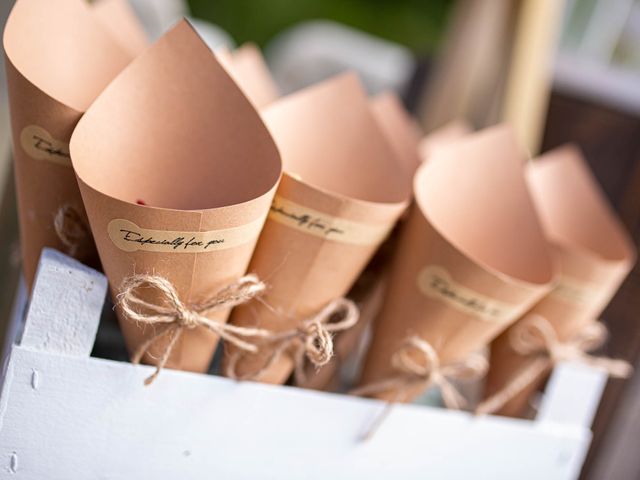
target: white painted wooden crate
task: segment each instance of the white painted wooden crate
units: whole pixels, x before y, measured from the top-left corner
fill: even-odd
[[[576,365],[562,365],[555,370],[535,421],[473,416],[466,413],[405,404],[394,409],[370,442],[358,442],[358,438],[385,405],[378,401],[277,386],[236,382],[220,377],[165,370],[150,388],[142,385],[152,368],[90,357],[107,285],[104,276],[50,249],[43,254],[22,338],[8,354],[0,404],[0,478],[14,479],[238,479],[386,479],[393,478],[466,479],[576,479],[591,439],[590,425],[606,380],[603,375]]]

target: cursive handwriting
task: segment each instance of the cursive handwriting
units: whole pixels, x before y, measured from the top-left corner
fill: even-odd
[[[466,296],[457,291],[446,278],[441,277],[436,274],[432,273],[430,280],[429,287],[440,295],[473,311],[479,314],[494,317],[498,317],[503,313],[500,309],[487,305],[487,303],[480,299],[472,296]]]
[[[279,214],[295,221],[299,227],[303,227],[312,230],[321,232],[327,237],[332,234],[338,235],[342,235],[345,233],[342,229],[332,227],[325,222],[321,217],[313,217],[308,214],[301,214],[297,215],[293,212],[287,211],[284,207],[272,205],[270,210],[274,213]]]
[[[224,239],[215,239],[205,242],[197,240],[193,237],[187,239],[186,237],[180,236],[170,239],[158,239],[151,236],[146,237],[138,232],[125,229],[121,229],[119,230],[123,235],[122,239],[127,242],[131,242],[143,245],[159,245],[168,246],[175,250],[179,248],[186,250],[190,248],[201,248],[205,251],[210,246],[224,243]]]
[[[55,148],[51,142],[42,137],[38,135],[34,134],[32,138],[35,142],[33,145],[34,148],[38,150],[46,153],[50,155],[57,156],[70,159],[70,153],[60,148]]]

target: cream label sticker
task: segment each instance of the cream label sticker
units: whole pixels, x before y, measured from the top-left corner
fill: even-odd
[[[20,142],[25,152],[31,157],[37,160],[44,160],[64,166],[71,166],[71,162],[68,143],[55,139],[42,127],[35,125],[30,125],[23,129],[20,136]]]
[[[127,252],[141,251],[165,253],[201,253],[232,248],[255,240],[261,230],[264,220],[260,219],[245,225],[233,228],[200,232],[190,232],[144,229],[132,222],[124,219],[113,219],[108,225],[108,235],[116,247]]]
[[[428,297],[441,301],[458,310],[484,320],[500,322],[507,322],[512,320],[520,314],[520,309],[516,306],[504,303],[476,292],[454,281],[446,270],[441,266],[429,265],[421,270],[417,277],[417,284],[420,291]]]
[[[276,195],[272,204],[269,214],[270,219],[290,227],[314,236],[340,242],[359,245],[374,245],[380,243],[388,234],[393,225],[375,225],[338,218],[309,208]]]
[[[561,300],[575,304],[585,306],[598,301],[599,299],[599,292],[596,286],[583,282],[577,279],[564,276],[562,276],[550,295]]]

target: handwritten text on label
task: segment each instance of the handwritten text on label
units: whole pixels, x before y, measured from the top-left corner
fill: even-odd
[[[260,219],[242,226],[226,229],[201,232],[189,232],[143,229],[132,222],[124,219],[113,219],[108,226],[108,234],[113,243],[120,249],[128,252],[141,251],[169,253],[201,253],[232,248],[250,242],[255,241],[265,220]]]
[[[314,236],[339,242],[362,245],[374,245],[380,243],[388,234],[393,225],[387,224],[381,225],[363,223],[336,217],[311,209],[276,195],[270,210],[269,219]]]
[[[46,160],[64,166],[71,166],[71,163],[68,143],[55,139],[42,127],[35,125],[30,125],[23,129],[20,136],[20,141],[23,149],[29,156],[37,160]]]
[[[429,265],[420,271],[417,278],[417,284],[421,292],[427,296],[444,302],[456,309],[484,320],[496,321],[500,322],[513,320],[521,312],[518,307],[504,303],[476,292],[455,282],[443,267]]]

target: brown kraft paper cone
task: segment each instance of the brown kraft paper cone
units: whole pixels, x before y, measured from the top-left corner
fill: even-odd
[[[141,53],[149,46],[149,41],[143,27],[137,17],[133,9],[127,0],[96,0],[91,5],[92,13],[99,20],[103,26],[120,44],[134,59]]]
[[[455,120],[439,128],[432,131],[421,139],[418,148],[421,162],[429,161],[435,150],[461,138],[473,132],[472,126],[466,122],[461,120]]]
[[[274,142],[256,111],[189,24],[184,19],[135,60],[100,96],[78,124],[71,141],[71,155],[99,253],[115,300],[124,280],[134,274],[158,275],[170,281],[182,302],[188,305],[201,302],[244,275],[281,174],[280,158]],[[201,372],[207,370],[219,337],[205,327],[184,330],[171,354],[167,367]],[[155,327],[136,324],[117,310],[128,349],[132,354],[154,335]],[[154,364],[167,348],[167,339],[162,337],[151,346],[143,361]],[[207,316],[218,322],[226,322],[228,309]],[[156,291],[148,291],[148,303],[163,304]]]
[[[379,313],[384,295],[388,266],[397,242],[397,235],[402,225],[402,218],[390,236],[385,242],[372,262],[377,264],[367,266],[365,274],[377,275],[376,282],[367,290],[365,298],[358,302],[361,313],[361,317],[357,325],[348,331],[336,334],[335,342],[335,355],[331,362],[319,369],[308,365],[305,382],[297,385],[306,388],[325,390],[334,390],[340,384],[335,376],[346,361],[358,363],[358,345],[362,344],[363,336]],[[374,114],[388,141],[394,148],[396,156],[413,176],[418,166],[428,157],[430,150],[447,144],[471,132],[472,128],[462,121],[452,122],[421,138],[420,128],[406,111],[397,95],[391,92],[385,92],[375,97],[370,102]],[[356,286],[366,280],[361,277]]]
[[[386,137],[396,156],[401,162],[409,178],[413,176],[421,162],[418,151],[418,147],[422,134],[419,126],[406,110],[398,96],[390,91],[386,91],[370,100],[371,109],[375,118]]]
[[[391,270],[386,298],[380,316],[376,321],[372,343],[368,352],[360,385],[370,385],[398,375],[390,360],[409,337],[418,336],[434,348],[442,366],[461,361],[486,345],[541,297],[550,288],[554,272],[549,250],[525,184],[522,169],[522,156],[510,128],[498,126],[468,136],[436,151],[432,159],[420,167],[414,179],[414,204],[401,236]],[[399,391],[381,391],[373,396],[392,401],[409,401],[422,392],[418,384]]]
[[[529,163],[526,168],[527,181],[547,236],[554,247],[554,255],[561,274],[557,285],[523,317],[524,321],[530,315],[539,315],[552,325],[560,341],[566,341],[588,324],[595,322],[635,263],[635,249],[622,224],[613,211],[577,147],[568,145],[556,149]],[[510,336],[523,322],[518,321],[493,342],[491,350],[491,365],[487,381],[487,396],[491,396],[532,363],[535,357],[520,355],[511,348]],[[496,413],[517,417],[525,412],[530,398],[547,376],[548,371],[540,374],[538,378]]]
[[[362,341],[362,337],[379,313],[385,291],[384,287],[389,265],[403,221],[409,212],[405,212],[391,235],[385,242],[372,262],[377,264],[366,267],[365,274],[377,275],[377,279],[363,300],[358,303],[361,313],[361,318],[356,326],[346,332],[338,333],[335,338],[336,354],[330,363],[319,369],[315,369],[308,365],[305,383],[297,385],[306,388],[327,390],[339,385],[335,375],[345,360],[362,360],[353,356],[357,347]],[[472,132],[472,128],[463,121],[454,121],[419,139],[420,129],[412,120],[395,94],[389,92],[378,95],[370,102],[389,143],[396,146],[396,156],[400,159],[404,158],[403,165],[415,165],[411,173],[412,177],[418,166],[430,156],[433,150],[448,144]],[[361,276],[355,287],[364,280]],[[463,386],[468,390],[468,382]]]
[[[279,98],[278,89],[259,48],[255,44],[247,43],[232,52],[225,48],[216,50],[216,55],[220,61],[237,83],[245,94],[257,108],[263,108]]]
[[[316,368],[312,365],[307,365],[305,381],[295,385],[305,388],[320,389],[333,389],[340,384],[335,376],[341,366],[355,354],[363,335],[377,314],[380,307],[387,264],[395,243],[397,226],[358,280],[354,288],[361,292],[361,284],[372,283],[364,275],[377,275],[375,280],[364,293],[364,298],[356,298],[360,312],[360,319],[356,325],[347,331],[339,333],[334,337],[335,355],[328,364],[320,368]],[[410,179],[419,165],[418,146],[421,136],[420,127],[406,110],[398,96],[393,91],[385,91],[372,98],[369,103],[373,115],[405,172]],[[353,290],[349,295],[354,295]]]
[[[17,0],[5,27],[3,38],[13,140],[13,152],[21,237],[21,247],[25,279],[30,289],[32,284],[41,250],[45,246],[55,248],[88,263],[97,262],[97,258],[69,156],[69,138],[79,118],[105,86],[129,63],[131,57],[102,27],[84,1],[77,0],[42,1],[36,0]],[[63,229],[62,237],[57,233],[54,223],[62,208],[64,210],[59,227]]]
[[[253,302],[235,309],[230,321],[236,326],[258,326],[278,333],[300,327],[305,320],[319,312],[332,301],[345,295],[406,207],[409,194],[408,180],[371,114],[364,90],[355,74],[344,74],[279,100],[263,111],[263,116],[277,143],[283,158],[284,174],[249,269],[268,282],[269,289],[263,303]],[[289,355],[280,356],[269,369],[263,369],[274,351],[273,345],[265,344],[258,353],[239,356],[235,346],[225,345],[225,371],[229,374],[230,363],[234,361],[236,377],[277,384],[287,381],[294,365]]]

